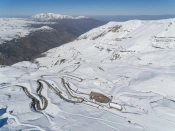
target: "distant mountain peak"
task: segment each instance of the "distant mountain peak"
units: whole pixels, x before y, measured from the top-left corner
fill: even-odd
[[[64,15],[52,13],[40,13],[42,14],[37,14],[32,16],[31,19],[38,20],[47,21],[52,20],[56,20],[71,19],[86,19],[89,17],[81,16],[75,17],[68,15]]]

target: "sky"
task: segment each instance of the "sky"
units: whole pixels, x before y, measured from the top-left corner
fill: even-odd
[[[160,15],[171,14],[175,14],[175,0],[0,0],[0,16],[19,16],[32,15],[40,13],[50,13],[48,12],[63,14],[72,15],[76,16],[77,15],[89,15],[87,16],[94,15]]]

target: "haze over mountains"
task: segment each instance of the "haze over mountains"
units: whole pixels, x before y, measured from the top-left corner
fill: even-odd
[[[175,131],[175,87],[175,58],[175,19],[166,19],[168,20],[145,21],[137,20],[133,20],[125,22],[112,22],[91,30],[73,41],[58,47],[49,50],[43,54],[43,57],[35,59],[31,62],[27,61],[17,63],[11,66],[1,67],[0,72],[0,122],[1,120],[0,128],[3,130],[37,130],[46,131],[50,130],[61,131],[73,131],[77,130],[84,131],[97,131],[95,130],[105,131]],[[108,98],[109,101],[104,101],[103,98]],[[51,30],[47,26],[44,28]]]
[[[121,22],[131,20],[157,20],[166,19],[175,18],[175,14],[167,14],[165,15],[99,15],[89,16],[89,17],[102,21],[108,21],[108,22],[112,21],[116,21]]]
[[[39,14],[35,15],[30,18],[1,18],[0,21],[0,27],[1,25],[0,34],[0,64],[5,65],[13,64],[14,63],[25,60],[31,60],[39,55],[39,54],[44,52],[54,47],[59,46],[63,44],[71,41],[78,37],[80,35],[86,32],[95,27],[97,27],[104,24],[105,22],[100,21],[82,16],[76,17],[76,18],[71,16],[49,13],[45,13],[47,14]]]

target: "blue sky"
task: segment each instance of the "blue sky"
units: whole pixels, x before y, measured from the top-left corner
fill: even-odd
[[[50,12],[63,14],[74,15],[158,15],[171,14],[175,14],[175,0],[0,0],[0,16],[18,16],[31,15],[39,13],[45,13]]]

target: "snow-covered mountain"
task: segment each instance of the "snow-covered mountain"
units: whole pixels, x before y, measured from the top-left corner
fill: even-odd
[[[76,38],[81,34],[79,30],[72,27],[61,24],[59,24],[55,22],[40,22],[32,21],[31,19],[11,18],[1,18],[0,21],[0,27],[1,25],[0,32],[0,65],[10,65],[20,61],[29,60],[36,58],[39,54],[44,52],[50,49],[71,41]]]
[[[175,87],[175,80],[175,19],[167,19],[169,20],[149,21],[143,21],[135,20],[124,22],[111,22],[103,26],[94,29],[82,35],[74,41],[50,50],[42,55],[46,55],[31,62],[24,61],[7,67],[1,67],[0,72],[0,120],[2,124],[0,126],[2,130],[12,129],[13,130],[48,130],[63,131],[67,130],[72,131],[78,130],[89,131],[94,131],[98,130],[103,131],[175,131]]]
[[[99,21],[92,19],[86,19],[82,17],[78,17],[75,19],[62,19],[62,21],[53,21],[53,22],[45,20],[43,21],[39,20],[39,21],[29,18],[0,18],[0,64],[7,65],[14,64],[14,63],[26,60],[31,60],[37,57],[39,54],[44,52],[54,47],[56,47],[71,41],[75,39],[82,34],[92,29],[92,28],[100,26],[104,24],[104,22]]]
[[[51,28],[49,28],[45,26],[44,26],[41,28],[32,28],[31,25],[34,24],[55,24],[53,23],[41,22],[37,22],[26,19],[20,18],[0,18],[0,44],[4,43],[5,41],[9,41],[15,38],[23,37],[37,30],[38,30],[42,29],[41,30],[45,29],[47,30],[51,30]]]
[[[37,14],[32,16],[31,18],[35,20],[45,21],[56,20],[71,19],[78,19],[76,20],[81,19],[90,19],[88,17],[82,16],[75,17],[68,15],[64,15],[52,13],[40,13],[42,14]]]

